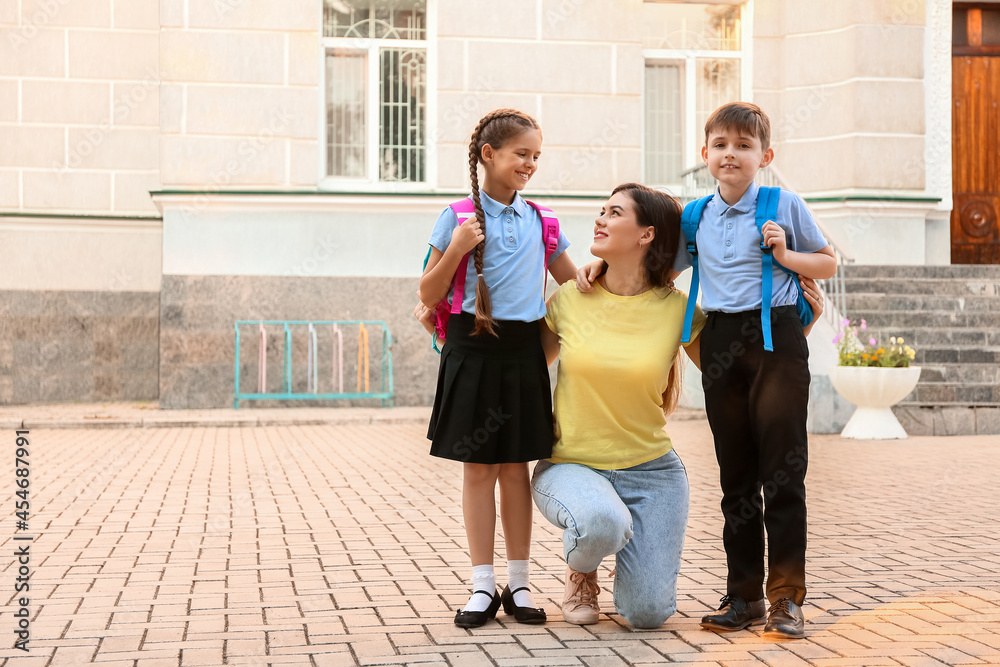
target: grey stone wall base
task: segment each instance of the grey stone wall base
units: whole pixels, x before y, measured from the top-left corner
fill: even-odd
[[[835,391],[827,375],[814,373],[811,380],[807,424],[807,432],[817,434],[837,434],[841,432],[855,410],[855,406],[844,399]]]
[[[430,337],[411,314],[417,301],[418,278],[282,277],[260,276],[164,276],[161,288],[160,369],[159,397],[161,409],[232,407],[235,342],[234,322],[238,320],[385,320],[391,333],[396,406],[432,405],[439,357],[431,347]],[[256,391],[258,343],[255,330],[251,327],[241,330],[241,391]],[[266,327],[268,338],[267,391],[281,391],[283,335],[281,327]],[[347,401],[241,401],[241,407],[328,406],[380,407],[380,399]],[[306,337],[302,328],[293,333],[293,391],[306,391]],[[320,391],[332,391],[333,349],[330,331],[318,336]],[[357,335],[353,329],[344,338],[344,390],[349,393],[357,388]],[[380,386],[381,332],[369,329],[370,390]]]
[[[13,405],[69,401],[156,400],[158,393],[159,293],[152,292],[15,291],[0,292],[0,404]]]
[[[896,406],[893,411],[908,434],[916,436],[921,435],[935,436],[946,435],[1000,435],[1000,408],[994,407],[949,406],[943,407]]]

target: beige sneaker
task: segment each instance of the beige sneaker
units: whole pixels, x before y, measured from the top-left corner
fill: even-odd
[[[600,592],[600,587],[597,582],[597,571],[586,573],[579,572],[567,566],[565,597],[562,603],[562,609],[564,620],[570,623],[582,625],[598,623],[600,610],[597,599]]]

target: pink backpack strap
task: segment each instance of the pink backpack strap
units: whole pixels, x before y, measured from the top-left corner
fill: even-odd
[[[543,242],[545,246],[545,260],[543,270],[545,277],[545,288],[547,291],[547,285],[548,267],[551,257],[558,247],[559,233],[559,221],[553,210],[529,200],[526,200],[538,213],[541,219],[543,235]]]
[[[451,314],[457,314],[461,312],[462,305],[464,298],[464,292],[469,258],[469,254],[466,254],[459,263],[453,281],[453,294],[451,308]],[[461,200],[454,202],[449,205],[457,216],[459,226],[467,220],[475,217],[475,204],[469,197]]]

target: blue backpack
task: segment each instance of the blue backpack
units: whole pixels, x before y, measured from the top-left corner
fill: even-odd
[[[810,305],[805,297],[796,273],[789,270],[773,259],[770,247],[764,245],[762,240],[760,246],[762,253],[762,313],[761,317],[765,351],[773,351],[770,314],[772,294],[773,266],[777,266],[790,275],[796,286],[798,293],[796,305],[800,321],[804,327],[811,323],[814,316]],[[681,341],[685,343],[690,342],[692,323],[699,286],[699,275],[698,254],[695,240],[704,208],[714,195],[710,195],[690,202],[684,208],[681,221],[681,227],[687,240],[687,250],[691,254],[693,272],[684,323]],[[757,198],[756,217],[756,227],[761,235],[763,225],[770,220],[777,221],[778,205],[780,193],[780,187],[760,187]]]

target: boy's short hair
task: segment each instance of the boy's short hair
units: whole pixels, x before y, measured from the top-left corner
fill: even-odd
[[[718,107],[710,116],[705,124],[706,145],[707,147],[710,131],[718,129],[732,129],[758,138],[765,152],[770,146],[770,123],[767,115],[760,107],[752,103],[740,102],[735,102]]]

